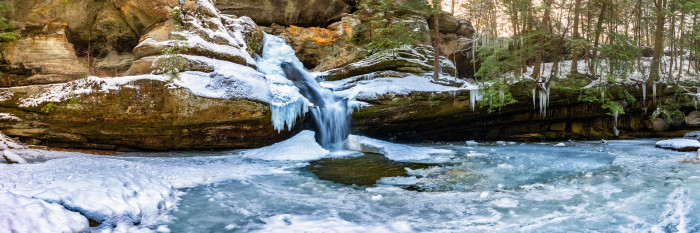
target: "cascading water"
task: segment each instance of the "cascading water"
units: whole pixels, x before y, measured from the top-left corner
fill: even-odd
[[[342,150],[344,141],[349,135],[350,114],[352,113],[352,109],[348,107],[348,99],[337,96],[329,89],[321,87],[313,75],[306,71],[303,65],[296,56],[293,49],[285,42],[283,38],[269,35],[265,35],[263,53],[263,57],[258,58],[259,71],[267,75],[273,77],[268,80],[275,80],[275,77],[283,76],[292,81],[294,86],[298,88],[299,93],[309,101],[305,102],[312,113],[317,129],[317,139],[323,147],[332,151]],[[283,121],[287,124],[293,123],[297,116],[306,113],[305,106],[300,107],[292,105],[291,110],[285,109],[278,109],[285,119],[277,121]],[[273,124],[278,125],[284,123],[274,123],[275,119],[273,110]]]

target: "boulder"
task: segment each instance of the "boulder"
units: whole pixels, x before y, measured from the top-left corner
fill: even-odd
[[[652,122],[650,127],[653,131],[660,132],[668,130],[670,128],[670,124],[664,120],[660,118],[657,118]]]
[[[424,45],[407,45],[392,51],[385,51],[372,54],[357,61],[328,71],[325,77],[328,80],[338,80],[354,76],[369,74],[374,72],[391,70],[416,74],[423,74],[428,72],[432,72],[433,68],[432,61],[434,54],[432,47]],[[454,72],[454,67],[448,67],[451,64],[443,63],[443,72],[449,73]]]
[[[263,38],[263,33],[251,19],[246,17],[237,18],[233,16],[220,15],[209,0],[190,0],[184,6],[182,12],[182,25],[173,20],[156,24],[153,28],[142,36],[138,45],[133,50],[135,60],[132,68],[127,71],[128,75],[146,74],[158,69],[157,63],[155,67],[148,67],[148,62],[155,61],[154,57],[160,56],[166,48],[177,46],[182,48],[179,53],[185,55],[199,56],[232,62],[246,66],[255,67],[256,63],[252,57],[260,52],[260,45]],[[183,62],[187,63],[179,70],[186,71],[195,68],[191,71],[201,71],[199,64],[190,64],[191,59],[184,58]],[[239,32],[241,36],[234,36]]]
[[[277,24],[286,26],[295,25],[303,27],[320,26],[324,27],[341,19],[344,13],[351,13],[352,9],[351,1],[347,0],[247,0],[243,1],[239,0],[217,0],[216,6],[222,13],[241,16],[247,16],[253,19],[259,25],[270,26],[268,25]]]
[[[435,24],[435,19],[439,20],[439,31],[442,33],[454,33],[458,30],[460,26],[459,22],[455,17],[448,13],[441,13],[436,16],[432,16],[429,21],[430,23],[430,27],[433,28]]]
[[[685,124],[691,126],[700,126],[700,111],[694,111],[689,114],[689,115],[685,117]]]

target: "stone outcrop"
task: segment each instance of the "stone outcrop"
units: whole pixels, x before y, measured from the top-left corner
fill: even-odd
[[[40,32],[27,35],[16,41],[0,44],[0,55],[2,60],[0,67],[6,74],[0,80],[0,86],[6,87],[11,86],[39,84],[62,82],[73,80],[87,75],[87,69],[79,62],[74,50],[73,45],[68,42],[65,34],[66,24],[52,23],[43,27]]]
[[[126,87],[106,92],[97,91],[89,93],[77,94],[68,99],[59,102],[28,104],[26,98],[36,98],[51,92],[53,87],[49,85],[20,87],[3,90],[0,94],[0,111],[11,116],[0,119],[0,130],[7,135],[32,144],[65,147],[116,150],[195,150],[257,147],[271,144],[289,137],[293,133],[286,131],[279,133],[273,128],[270,118],[271,113],[268,104],[241,99],[223,100],[195,96],[186,90],[169,88],[165,82],[150,80],[141,80],[130,83],[131,88]]]
[[[318,71],[322,71],[327,70],[351,63],[357,59],[358,48],[353,43],[347,43],[347,40],[352,37],[356,26],[361,24],[360,20],[355,16],[351,15],[345,15],[341,21],[332,24],[326,28],[313,27],[309,28],[304,28],[295,26],[291,26],[285,29],[282,35],[285,39],[295,50],[296,55],[307,68]]]
[[[435,141],[490,140],[506,140],[529,141],[578,139],[582,140],[599,139],[617,139],[660,137],[681,137],[691,131],[700,129],[698,126],[674,126],[658,118],[653,122],[665,124],[664,130],[660,130],[650,121],[652,112],[644,113],[641,102],[630,103],[625,110],[627,114],[619,116],[617,124],[621,136],[614,136],[614,119],[600,105],[578,101],[578,93],[556,89],[552,89],[547,115],[543,116],[533,109],[531,94],[525,86],[519,84],[511,87],[511,90],[521,90],[513,93],[518,102],[507,106],[494,114],[480,108],[477,101],[476,111],[471,110],[469,91],[461,91],[455,94],[445,93],[440,94],[414,93],[404,96],[386,95],[376,99],[362,99],[372,105],[361,109],[353,115],[353,131],[372,137],[383,139],[391,139],[408,142]],[[620,92],[626,90],[639,99],[642,95],[641,90],[627,85],[613,88]],[[666,91],[658,96],[673,96],[672,91]]]
[[[324,27],[341,19],[344,13],[351,13],[352,9],[352,0],[247,0],[243,1],[239,0],[217,0],[215,6],[225,14],[247,16],[253,19],[257,24],[267,26],[277,24],[286,26],[295,25],[305,27],[319,26]]]

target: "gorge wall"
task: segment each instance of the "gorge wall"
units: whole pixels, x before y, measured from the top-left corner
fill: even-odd
[[[264,33],[279,35],[285,38],[308,70],[324,72],[327,80],[344,80],[358,78],[404,77],[432,72],[432,35],[396,50],[393,54],[380,53],[370,54],[348,40],[363,21],[352,13],[356,9],[352,0],[309,1],[291,0],[256,1],[230,0],[211,1],[207,0],[156,0],[150,1],[122,0],[0,0],[12,9],[1,13],[16,26],[20,39],[0,45],[0,132],[29,143],[48,146],[123,150],[178,150],[244,148],[264,146],[288,138],[304,126],[300,124],[292,129],[279,132],[272,127],[269,101],[264,98],[239,95],[248,87],[230,77],[254,72],[257,65],[254,58],[260,55]],[[687,123],[650,121],[650,111],[644,112],[640,102],[627,107],[630,111],[618,119],[619,137],[613,134],[613,118],[597,105],[579,101],[574,93],[553,91],[547,116],[540,116],[530,103],[529,87],[523,93],[516,93],[518,103],[491,114],[478,107],[472,112],[469,91],[460,91],[455,94],[417,92],[399,95],[390,94],[360,100],[372,104],[353,114],[355,132],[381,138],[412,141],[435,140],[550,140],[677,136],[699,127],[692,118]],[[432,17],[406,12],[397,16],[409,22],[407,30],[430,33],[433,20],[439,17],[443,73],[468,78],[475,72],[466,54],[475,33],[469,22],[444,14]],[[214,95],[202,95],[184,81],[171,81],[150,77],[164,73],[159,67],[163,49],[185,42],[189,48],[182,52],[183,71],[196,72],[224,87]],[[123,77],[137,77],[132,81],[119,83],[119,88],[106,88],[103,80],[94,77]],[[182,30],[174,26],[172,14],[175,7],[182,8]],[[219,63],[236,69],[228,73],[219,70]],[[647,100],[647,109],[654,109],[654,102]],[[64,91],[69,95],[55,96],[56,91]],[[641,93],[635,89],[633,94],[641,100]],[[691,118],[692,109],[682,109]],[[631,90],[637,86],[626,86]]]

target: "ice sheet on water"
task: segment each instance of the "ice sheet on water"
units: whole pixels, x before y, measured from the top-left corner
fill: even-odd
[[[455,153],[451,150],[445,149],[440,149],[429,147],[420,147],[397,144],[365,137],[364,136],[350,135],[346,141],[345,145],[346,149],[370,153],[375,153],[382,154],[389,159],[396,161],[410,161],[433,162],[443,162],[448,160]]]
[[[315,140],[315,132],[306,130],[287,140],[269,146],[244,152],[243,156],[263,160],[279,160],[302,161],[311,161],[320,159],[329,155],[329,151],[321,147]]]
[[[282,233],[291,232],[354,232],[358,233],[371,232],[413,232],[412,228],[408,222],[400,221],[395,221],[384,224],[363,224],[355,223],[344,220],[337,216],[306,216],[284,214],[270,217],[263,220],[266,224],[257,232],[273,233],[278,232]]]
[[[61,205],[19,195],[6,191],[0,190],[0,232],[32,233],[37,232],[87,232],[89,227],[87,219],[78,213],[67,210]]]

